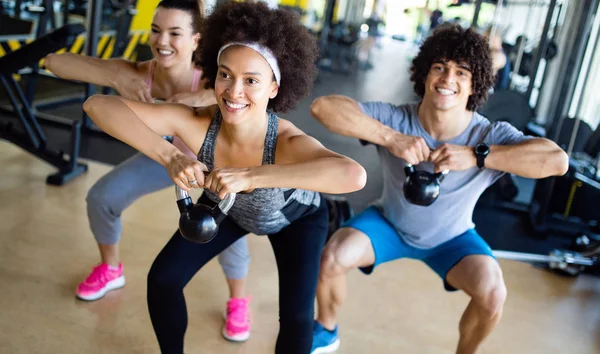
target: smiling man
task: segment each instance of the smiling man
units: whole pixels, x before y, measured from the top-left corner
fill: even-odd
[[[526,136],[506,122],[491,123],[475,111],[486,101],[488,91],[493,84],[492,61],[489,45],[485,38],[473,31],[452,25],[438,28],[423,44],[411,67],[411,76],[416,94],[423,98],[417,103],[397,106],[379,102],[359,103],[346,97],[332,96],[318,98],[311,107],[311,114],[333,132],[376,145],[381,161],[384,186],[382,196],[370,207],[350,220],[332,236],[322,255],[320,279],[317,295],[319,308],[318,318],[315,323],[312,354],[331,353],[341,344],[337,335],[337,312],[346,296],[345,279],[347,271],[356,268],[369,275],[379,264],[402,258],[420,259],[440,276],[447,291],[463,290],[471,299],[459,323],[458,353],[474,353],[500,320],[507,292],[501,270],[488,245],[475,230],[472,215],[476,202],[483,191],[507,172],[530,178],[541,178],[553,175],[563,175],[568,170],[568,156],[551,140]],[[428,207],[410,204],[403,195],[406,163],[429,172],[449,171],[441,185],[441,191],[436,201]],[[378,306],[376,301],[369,306]]]

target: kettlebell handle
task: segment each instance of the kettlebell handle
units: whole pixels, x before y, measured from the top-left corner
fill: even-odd
[[[217,206],[222,213],[226,215],[233,205],[234,205],[236,197],[236,193],[229,193],[224,199],[219,202]],[[188,192],[183,190],[178,186],[176,184],[176,192],[177,204],[180,205],[184,204],[187,205],[193,204],[190,197]],[[181,201],[188,201],[186,202],[179,202]],[[181,209],[180,212],[184,212]]]
[[[442,171],[437,173],[434,175],[439,183],[440,183],[444,180],[445,176],[450,172],[448,171],[450,170],[446,169]]]
[[[444,176],[450,172],[448,171],[450,170],[446,169],[440,172],[436,173],[436,176],[441,175],[439,176],[443,175]],[[406,167],[412,170],[413,169],[413,165],[408,163],[406,163],[405,166]]]
[[[405,173],[408,175],[412,175],[415,171],[414,165],[406,163],[405,166]]]

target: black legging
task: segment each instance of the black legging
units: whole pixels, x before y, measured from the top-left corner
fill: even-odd
[[[314,304],[321,253],[324,246],[328,227],[328,214],[326,204],[323,197],[320,208],[310,215],[302,217],[275,234],[268,236],[274,252],[279,274],[279,303],[280,329],[275,351],[276,354],[309,354],[312,343]],[[221,223],[218,235],[208,244],[197,244],[186,241],[177,231],[156,258],[149,272],[147,287],[147,299],[151,319],[161,350],[162,354],[183,354],[184,337],[187,326],[187,311],[183,289],[200,268],[238,239],[249,233],[227,218]],[[205,202],[205,198],[200,199]]]

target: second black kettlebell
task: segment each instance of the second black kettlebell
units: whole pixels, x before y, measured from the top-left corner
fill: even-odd
[[[425,171],[417,171],[412,164],[406,164],[405,169],[406,176],[403,188],[405,198],[412,204],[423,206],[429,206],[438,198],[440,191],[440,186],[448,170],[436,173],[432,173]]]
[[[188,241],[201,244],[210,242],[218,233],[219,224],[226,218],[227,214],[235,202],[236,194],[232,193],[212,208],[206,205],[198,203],[194,204],[191,198],[187,192],[176,186],[177,204],[180,212],[179,229],[183,237]]]

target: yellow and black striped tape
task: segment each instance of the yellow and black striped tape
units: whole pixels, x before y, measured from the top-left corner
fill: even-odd
[[[97,51],[100,57],[107,59],[111,57],[114,50],[115,41],[116,43],[115,32],[111,33],[105,33],[101,35],[98,41]],[[138,44],[147,44],[149,37],[149,31],[137,31],[130,33],[128,43],[123,58],[128,59],[133,55]],[[14,40],[0,41],[0,57],[17,50],[23,46],[33,41],[33,39],[29,39],[25,40]],[[74,42],[71,47],[63,49],[63,52],[66,51],[77,54],[83,54],[83,50],[85,42],[85,34],[81,34]]]
[[[137,56],[136,49],[139,44],[148,44],[150,31],[136,31],[130,33],[128,42],[122,58],[135,61]],[[112,32],[100,34],[97,46],[98,57],[105,59],[111,58],[114,51],[116,40],[116,33]],[[23,46],[33,41],[33,39],[28,39],[24,40],[12,40],[0,41],[0,57],[17,50]],[[84,54],[85,42],[85,33],[76,38],[72,45],[68,48],[64,48],[56,52],[58,54],[66,52],[77,54]],[[15,73],[15,77],[18,81],[21,77]],[[43,59],[39,63],[40,67],[43,67]],[[46,69],[40,71],[50,74]]]

